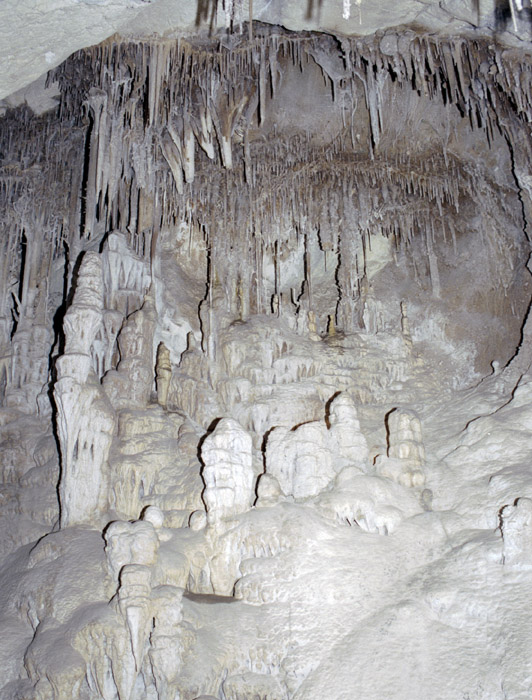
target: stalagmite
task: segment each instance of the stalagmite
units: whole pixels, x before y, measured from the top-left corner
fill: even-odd
[[[107,398],[99,386],[92,362],[95,358],[92,352],[94,342],[103,322],[103,286],[101,261],[99,255],[89,252],[84,256],[79,272],[76,292],[71,306],[64,318],[65,352],[57,361],[57,381],[54,387],[54,395],[58,417],[58,432],[61,449],[61,476],[59,488],[61,508],[61,523],[63,527],[93,521],[106,501],[106,466],[115,426],[115,416]]]
[[[339,463],[336,468],[350,464],[365,467],[369,456],[369,452],[366,439],[361,430],[355,403],[347,394],[338,394],[330,403],[328,411],[328,420],[332,439],[337,444],[333,448]]]
[[[170,359],[170,353],[167,347],[161,342],[157,348],[156,371],[157,396],[158,402],[164,409],[167,404],[168,391],[171,379],[172,369]]]
[[[118,337],[118,346],[120,354],[120,361],[117,366],[116,370],[112,370],[105,375],[103,382],[103,387],[115,409],[125,408],[134,405],[144,405],[149,397],[151,392],[154,378],[153,347],[154,316],[153,299],[148,296],[143,304],[142,308],[130,315],[122,328]]]
[[[180,669],[180,658],[182,654],[182,636],[181,623],[183,614],[182,605],[183,590],[170,586],[161,586],[152,590],[151,603],[151,612],[154,617],[153,629],[150,634],[150,646],[148,652],[159,700],[171,700],[176,694]]]
[[[109,525],[105,532],[104,537],[106,544],[106,552],[108,568],[110,574],[115,583],[120,581],[120,573],[124,566],[137,565],[149,567],[155,563],[159,542],[155,529],[149,521],[139,520],[134,522],[115,521]]]
[[[401,409],[395,409],[387,416],[388,426],[388,456],[408,461],[414,466],[422,466],[425,461],[425,453],[421,433],[421,425],[418,417],[414,412]]]
[[[403,485],[419,487],[425,485],[425,476],[423,470],[425,462],[425,451],[421,434],[421,426],[418,416],[412,411],[396,408],[386,416],[388,436],[387,434],[388,447],[387,454],[379,456],[375,459],[376,470],[378,474],[394,480]]]
[[[120,580],[120,587],[118,593],[118,605],[121,613],[125,620],[129,630],[131,647],[135,663],[135,670],[139,673],[144,657],[144,648],[151,624],[151,618],[149,606],[151,572],[149,567],[136,564],[128,564],[121,569]],[[128,694],[131,695],[131,686]]]
[[[78,51],[61,63],[57,47],[68,52],[57,25],[46,88],[38,83],[0,101],[0,629],[0,699],[189,700],[204,698],[283,700],[529,697],[530,560],[532,411],[530,280],[532,74],[524,2],[507,5],[516,25],[482,0],[474,12],[460,2],[389,3],[257,2],[148,3],[117,0],[113,3],[79,2],[61,14],[61,29],[78,10],[111,26],[116,12],[122,32]],[[14,54],[0,78],[13,82],[21,64]],[[82,20],[73,36],[79,45],[94,20]],[[30,21],[18,35],[34,46]]]
[[[252,463],[252,437],[233,419],[223,419],[217,423],[213,432],[207,436],[201,447],[201,456],[203,463],[202,477],[205,484],[203,495],[209,523],[215,527],[223,520],[231,519],[250,508],[251,504],[254,477]]]
[[[334,477],[334,468],[331,454],[328,449],[327,442],[327,433],[325,424],[321,422],[304,423],[293,431],[287,429],[279,428],[272,431],[269,436],[266,451],[266,471],[277,479],[284,494],[299,499],[316,495],[328,485]]]

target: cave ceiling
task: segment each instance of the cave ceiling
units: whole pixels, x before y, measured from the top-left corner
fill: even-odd
[[[0,9],[0,98],[4,98],[24,88],[79,49],[100,42],[115,33],[131,36],[194,34],[233,24],[237,26],[250,20],[283,26],[293,31],[319,31],[341,36],[369,35],[378,30],[398,26],[415,26],[432,34],[470,36],[478,33],[521,48],[529,38],[530,11],[527,3],[511,0],[383,0],[374,3],[367,0],[352,0],[346,3],[339,0],[264,0],[225,2],[214,0],[190,0],[179,2],[167,0],[42,0],[35,2],[28,0],[4,0]]]
[[[181,28],[194,24],[196,31],[144,36],[112,36],[96,46],[83,48],[47,74],[45,90],[53,88],[55,108],[36,114],[28,101],[5,103],[1,140],[3,239],[11,270],[4,276],[3,309],[7,336],[15,334],[21,312],[29,301],[11,293],[24,271],[28,230],[43,240],[32,254],[51,269],[65,267],[70,281],[74,263],[85,250],[101,247],[109,230],[123,230],[136,253],[150,259],[160,236],[184,223],[198,232],[207,256],[203,282],[209,290],[221,279],[234,281],[234,290],[225,289],[233,314],[272,313],[284,303],[297,306],[307,295],[316,304],[319,327],[350,333],[361,327],[371,276],[372,241],[386,241],[406,279],[393,285],[408,288],[412,278],[444,307],[449,337],[468,340],[467,313],[498,319],[473,331],[477,339],[491,337],[497,358],[505,362],[514,354],[528,300],[529,134],[532,72],[527,52],[511,40],[526,44],[511,22],[497,34],[474,32],[467,38],[420,26],[374,30],[383,4],[350,6],[350,19],[334,18],[343,9],[320,3],[304,7],[306,19],[297,24],[297,7],[283,4],[282,22],[299,30],[244,18],[241,5],[215,16],[211,5],[188,7],[190,18],[179,20]],[[62,274],[30,303],[51,310],[64,293]],[[459,259],[474,260],[485,275],[468,274],[468,291],[456,280]],[[403,4],[405,17],[417,7],[416,23],[436,4]],[[160,22],[156,2],[134,10]],[[494,359],[492,349],[477,353],[477,369]],[[252,7],[258,17],[274,12],[273,5]],[[343,34],[333,35],[334,21],[347,23]],[[475,8],[478,17],[489,15],[484,2]],[[513,13],[526,26],[527,8]]]
[[[530,3],[513,0],[253,1],[101,0],[5,1],[0,4],[0,356],[0,629],[0,668],[6,669],[1,700],[251,698],[322,700],[326,698],[530,698],[530,645],[532,350],[530,239],[532,233]]]

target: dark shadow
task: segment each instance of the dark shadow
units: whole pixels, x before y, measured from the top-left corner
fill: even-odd
[[[198,28],[207,23],[209,27],[209,35],[211,35],[215,27],[218,5],[218,0],[197,0],[197,7],[195,25]]]
[[[86,209],[88,189],[90,164],[91,158],[91,148],[90,148],[93,129],[94,127],[94,118],[90,110],[88,110],[87,121],[87,128],[85,137],[82,174],[80,200],[80,213],[79,234],[80,238],[84,237],[87,218],[87,213]]]
[[[498,525],[495,529],[500,531],[502,535],[503,525],[503,511],[510,505],[516,506],[519,499],[515,499],[513,503],[511,504],[506,504],[501,507],[498,511],[497,517]]]
[[[66,242],[64,243],[65,253],[65,260],[63,276],[63,289],[62,302],[55,312],[52,323],[54,335],[54,339],[50,354],[49,365],[51,370],[55,358],[56,358],[64,353],[65,339],[63,329],[63,322],[65,314],[72,303],[77,286],[77,282],[81,265],[85,252],[84,250],[79,254],[73,268],[70,289],[68,286],[68,274],[70,262],[70,251]]]
[[[85,253],[85,250],[79,254],[73,269],[70,290],[68,288],[69,248],[65,242],[65,261],[63,281],[63,302],[58,308],[53,318],[54,341],[49,354],[49,380],[47,394],[52,410],[51,422],[53,435],[58,455],[59,473],[56,489],[59,511],[59,523],[61,518],[60,486],[63,474],[63,467],[57,423],[57,417],[58,411],[54,396],[54,388],[57,381],[57,370],[56,365],[57,359],[64,354],[65,344],[65,338],[63,330],[63,320],[67,310],[71,304],[76,290],[80,267]]]
[[[109,235],[113,229],[112,228],[104,234],[99,244],[98,249],[99,254],[102,254],[105,244],[109,237]]]
[[[390,445],[390,432],[389,421],[390,415],[397,411],[397,407],[393,407],[390,411],[386,413],[384,422],[385,422],[386,435],[386,439],[387,451]]]
[[[325,406],[325,423],[328,430],[330,430],[330,409],[333,402],[339,395],[343,393],[342,391],[336,391],[330,398],[327,402]]]
[[[501,32],[505,31],[509,24],[512,22],[511,11],[509,0],[496,0],[494,9],[495,25],[496,32]]]
[[[263,466],[263,473],[266,472],[266,450],[268,441],[270,434],[274,431],[277,426],[272,426],[264,435],[261,444],[261,450]]]
[[[101,534],[103,539],[105,540],[105,538],[106,534],[110,527],[110,526],[116,522],[120,522],[117,520],[112,520],[106,524],[103,529]]]
[[[314,13],[316,10],[316,18],[318,22],[321,14],[321,8],[323,0],[307,0],[307,5],[306,20],[310,20],[314,18]]]
[[[13,304],[11,310],[11,314],[13,322],[10,337],[11,342],[17,330],[23,306],[23,300],[24,280],[25,274],[28,243],[24,229],[19,242],[20,262],[18,280],[18,284],[16,294],[12,292],[11,295]]]
[[[49,357],[49,369],[52,370],[53,358],[55,355],[60,354],[64,351],[64,338],[62,325],[64,316],[66,312],[68,289],[68,275],[70,250],[68,244],[64,240],[64,261],[62,301],[55,313],[52,320],[52,327],[54,335],[51,351]]]
[[[302,422],[295,425],[290,429],[290,432],[294,432],[299,428],[304,425],[315,422],[317,421],[311,420],[305,420],[307,421],[302,421]]]
[[[495,29],[496,33],[501,33],[507,30],[512,30],[513,26],[512,9],[510,4],[511,0],[495,0],[494,16],[495,18]],[[530,0],[525,0],[522,11],[518,11],[514,4],[514,9],[517,25],[520,25],[528,30],[532,27],[532,12]],[[478,0],[473,1],[478,7]]]
[[[201,449],[204,442],[209,435],[212,434],[221,420],[222,420],[222,417],[218,417],[212,421],[204,435],[201,438],[198,443],[197,452],[197,456],[201,466],[200,476],[203,471],[204,466],[205,466],[201,456]]]
[[[517,357],[522,350],[526,347],[525,342],[525,331],[529,318],[532,319],[531,313],[532,305],[532,300],[531,300],[525,313],[521,324],[520,331],[520,335],[519,340],[514,353],[505,364],[502,369],[506,369]]]
[[[200,475],[203,481],[203,473],[205,466],[204,462],[202,458],[201,452],[203,444],[209,435],[213,433],[219,423],[222,419],[222,417],[218,417],[212,421],[208,428],[206,432],[198,442],[197,452],[197,456],[201,466],[200,471]],[[204,505],[206,513],[208,511],[207,505],[204,500],[204,493],[206,488],[205,484],[201,494],[201,500]]]
[[[253,506],[256,506],[258,499],[258,489],[260,480],[265,473],[266,475],[266,451],[268,439],[271,433],[275,430],[277,426],[272,426],[264,435],[261,444],[261,449],[263,471],[257,476],[255,483],[254,493],[255,497],[253,501]]]
[[[192,602],[203,605],[222,604],[234,603],[237,600],[232,596],[227,596],[212,594],[194,593],[190,591],[185,591],[183,597]]]

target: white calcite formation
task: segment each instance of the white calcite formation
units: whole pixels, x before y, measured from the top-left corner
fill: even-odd
[[[503,561],[505,565],[516,566],[527,568],[532,568],[532,499],[525,497],[516,500],[515,504],[505,506],[501,512],[501,528],[503,539]]]
[[[167,404],[168,391],[171,379],[172,369],[170,358],[170,353],[167,347],[161,342],[158,347],[157,351],[156,366],[156,377],[157,395],[158,403],[164,408],[166,408]]]
[[[532,71],[526,36],[529,7],[513,1],[495,11],[485,2],[397,2],[255,3],[86,2],[73,3],[79,11],[97,10],[100,24],[112,27],[121,7],[131,9],[129,32],[60,60],[48,55],[55,108],[34,113],[35,93],[12,96],[0,108],[0,700],[384,700],[528,700],[532,695],[531,613],[532,581],[532,337],[530,256]],[[468,37],[448,33],[467,23]],[[16,83],[10,67],[0,82]],[[155,35],[164,15],[165,36]]]
[[[61,502],[61,526],[92,522],[106,500],[106,466],[115,425],[114,412],[98,381],[94,366],[96,359],[93,346],[103,324],[103,293],[102,264],[99,255],[89,252],[84,257],[79,271],[74,299],[64,319],[65,352],[57,361],[57,381],[54,388],[58,419],[57,425],[61,449],[61,477],[59,486]]]
[[[276,478],[284,494],[299,499],[316,495],[325,488],[333,479],[335,474],[332,461],[332,454],[327,448],[326,440],[327,436],[325,423],[319,422],[310,422],[302,425],[293,430],[285,428],[278,428],[273,430],[268,437],[266,453],[266,463],[268,472]]]
[[[396,408],[387,415],[387,438],[388,446],[387,455],[377,456],[375,462],[377,473],[394,480],[401,484],[408,486],[422,487],[426,481],[423,469],[425,462],[425,452],[422,440],[420,419],[413,411]]]
[[[361,429],[356,406],[351,398],[346,393],[335,396],[329,405],[328,421],[332,443],[331,447],[336,465],[336,472],[340,466],[355,465],[365,469],[369,456],[367,441]]]
[[[270,431],[266,439],[265,461],[267,474],[275,478],[283,493],[296,499],[301,499],[317,495],[328,487],[342,467],[354,464],[363,471],[367,470],[369,453],[366,440],[361,430],[356,408],[352,399],[348,395],[338,394],[329,402],[328,427],[325,420],[304,423],[293,428],[276,428]]]
[[[111,523],[105,532],[106,552],[109,572],[113,580],[117,583],[121,580],[121,574],[124,566],[135,565],[148,567],[155,564],[159,542],[155,528],[149,521],[140,520],[132,523],[120,521]]]
[[[201,446],[201,458],[203,463],[202,476],[205,486],[203,496],[209,524],[215,525],[219,522],[233,517],[248,510],[252,504],[254,478],[252,458],[252,438],[235,420],[222,418],[217,424],[214,430],[206,437]]]

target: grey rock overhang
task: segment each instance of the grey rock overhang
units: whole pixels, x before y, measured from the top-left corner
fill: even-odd
[[[239,26],[250,19],[250,6],[253,20],[283,26],[292,31],[320,31],[342,36],[369,35],[380,29],[409,25],[418,27],[433,34],[496,37],[499,42],[517,47],[528,46],[530,17],[530,8],[517,0],[353,0],[246,0],[230,3],[236,9],[231,13],[224,11],[230,4],[220,0],[71,0],[4,0],[0,6],[0,100],[19,91],[62,62],[76,50],[99,43],[115,33],[131,36],[195,34],[200,30],[207,31],[209,27]]]
[[[202,212],[214,211],[210,195],[218,165],[225,171],[227,191],[242,192],[242,184],[261,195],[242,218],[240,196],[231,197],[224,205],[236,210],[225,212],[236,232],[270,228],[261,216],[276,209],[289,228],[295,214],[280,205],[300,186],[319,188],[342,173],[351,181],[362,177],[366,188],[371,181],[395,219],[392,227],[416,230],[418,196],[442,218],[442,205],[458,212],[460,197],[478,189],[477,164],[447,150],[429,134],[425,118],[415,135],[416,143],[399,143],[394,120],[384,116],[392,102],[399,109],[394,90],[416,94],[427,109],[437,103],[452,105],[458,115],[469,118],[471,131],[480,130],[489,143],[500,134],[515,146],[522,137],[519,127],[532,119],[532,72],[528,54],[480,39],[474,41],[416,33],[409,29],[381,31],[369,37],[344,37],[341,41],[327,34],[293,32],[256,22],[254,36],[220,33],[207,41],[204,36],[145,40],[116,37],[100,45],[78,52],[49,74],[48,82],[57,84],[61,93],[59,119],[72,126],[65,149],[83,138],[99,172],[94,192],[88,191],[84,234],[93,235],[103,224],[108,229],[120,183],[126,180],[153,191],[162,187],[178,196],[182,214],[202,218]],[[36,125],[13,113],[4,125],[4,177],[13,163],[24,162],[6,145],[16,143],[15,132],[25,140],[34,138]],[[303,117],[281,79],[284,72],[290,74],[290,66],[306,71],[308,109]],[[269,193],[271,162],[276,169],[279,158],[276,148],[284,149],[283,161],[289,172],[280,192]],[[369,208],[365,227],[382,226],[382,211]],[[494,173],[484,173],[496,186],[513,188],[517,183]],[[41,120],[37,129],[57,133],[57,122],[52,118]],[[160,223],[170,225],[177,209],[162,207]],[[79,154],[69,161],[65,152],[60,160],[80,175]],[[23,169],[26,182],[41,179],[41,169]],[[515,177],[526,170],[524,162],[514,163]],[[105,165],[102,154],[110,147],[114,157]],[[405,102],[403,119],[411,119]],[[403,194],[413,200],[411,212]],[[309,223],[319,226],[308,210]],[[401,192],[399,207],[393,192]],[[193,209],[186,204],[194,197]]]
[[[498,236],[495,245],[515,260],[520,275],[523,270],[530,205],[528,168],[530,143],[526,128],[532,111],[531,66],[525,53],[482,39],[471,41],[405,30],[385,30],[367,37],[336,38],[324,33],[294,32],[255,22],[254,35],[221,32],[207,40],[205,36],[146,39],[115,38],[75,54],[49,75],[61,92],[59,111],[34,118],[23,107],[7,112],[2,125],[0,148],[2,152],[0,205],[6,213],[2,222],[5,251],[18,251],[26,215],[40,202],[38,223],[32,227],[43,236],[53,258],[62,256],[62,242],[69,237],[77,251],[97,247],[106,233],[118,228],[127,233],[129,246],[147,259],[159,234],[183,222],[201,230],[213,265],[208,271],[207,288],[216,278],[217,264],[232,259],[232,275],[251,313],[270,313],[278,287],[260,286],[262,260],[280,260],[319,232],[319,247],[337,272],[329,283],[330,310],[340,328],[351,333],[365,296],[366,254],[375,235],[392,241],[403,256],[418,255],[427,262],[436,297],[443,288],[432,243],[465,238],[469,231],[484,230],[483,216]],[[496,291],[520,285],[505,257],[494,268]],[[474,255],[490,255],[480,235]]]

